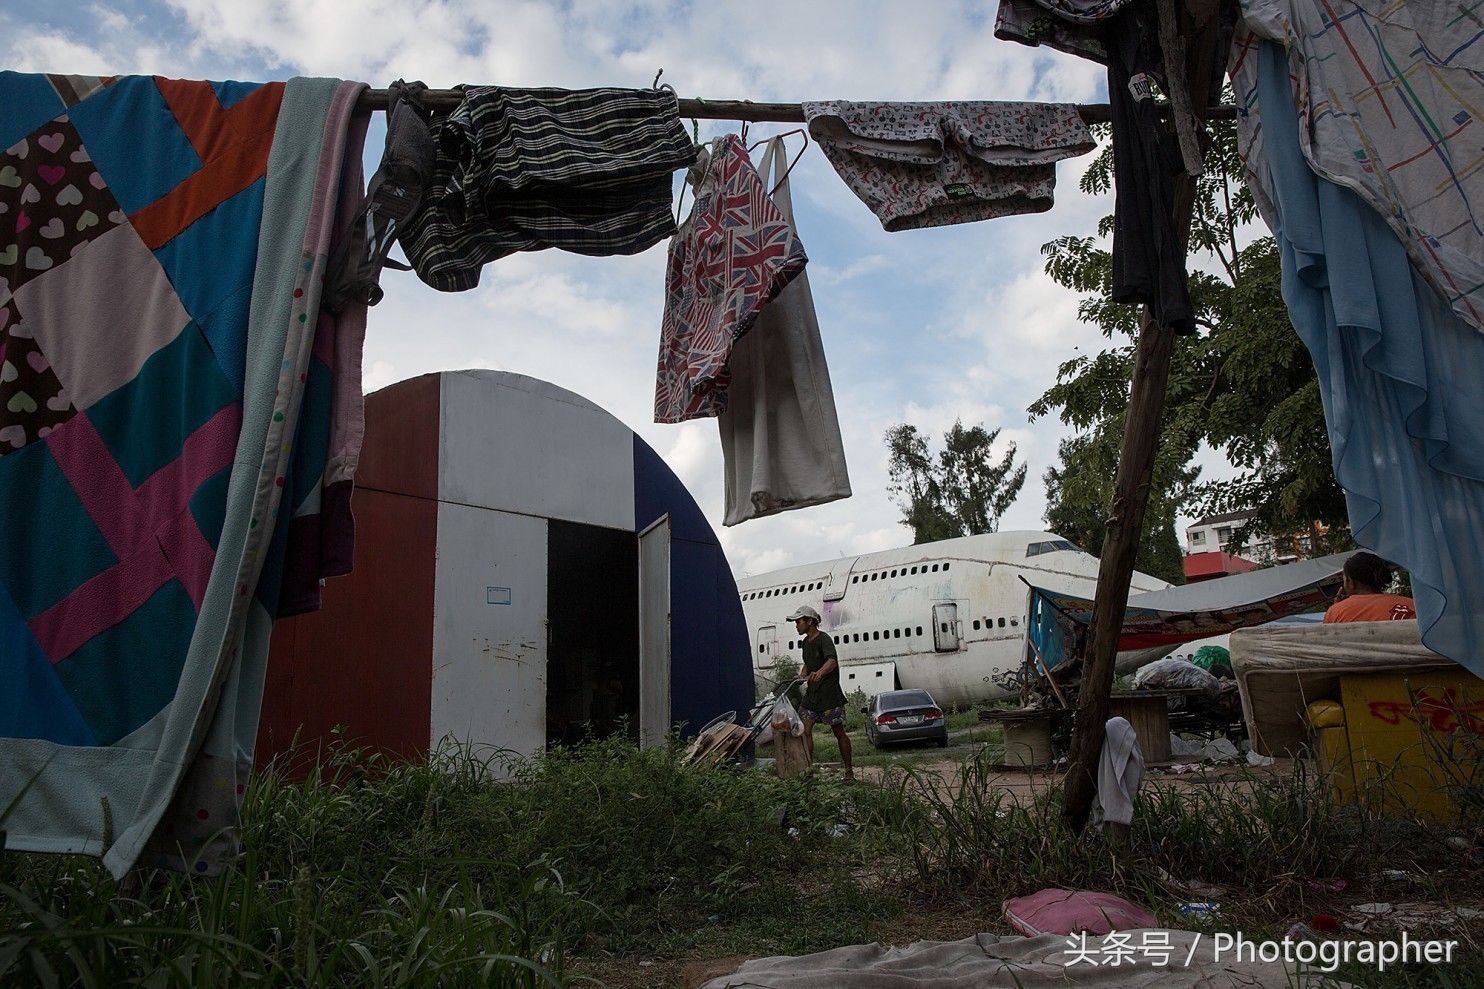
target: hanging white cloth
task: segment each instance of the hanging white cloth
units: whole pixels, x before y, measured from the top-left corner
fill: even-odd
[[[727,409],[718,416],[725,471],[725,526],[851,496],[842,439],[807,273],[800,273],[764,308],[754,326],[734,346],[728,363],[732,375]],[[766,183],[775,186],[771,199],[795,229],[782,137],[769,140],[759,170]]]
[[[1133,816],[1133,802],[1144,773],[1144,758],[1138,746],[1136,733],[1129,722],[1120,716],[1108,719],[1105,727],[1106,737],[1099,761],[1098,780],[1098,796],[1105,822],[1130,824]]]

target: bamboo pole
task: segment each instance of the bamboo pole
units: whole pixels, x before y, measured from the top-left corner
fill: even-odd
[[[755,122],[803,123],[805,119],[801,103],[756,102],[748,100],[713,100],[697,98],[679,98],[680,116],[684,118],[729,120]],[[457,107],[464,97],[461,90],[430,90],[421,95],[424,105],[436,112],[448,112]],[[363,93],[358,102],[358,108],[384,112],[389,106],[389,90],[371,89]],[[1078,106],[1078,111],[1086,123],[1108,123],[1112,117],[1109,104],[1084,104]],[[1235,106],[1216,106],[1208,109],[1208,119],[1235,117]]]
[[[1147,505],[1174,340],[1172,328],[1153,322],[1146,306],[1136,347],[1129,403],[1100,563],[1088,657],[1085,662],[1071,742],[1063,811],[1065,821],[1075,834],[1085,828],[1096,793],[1097,768],[1103,745],[1119,640]],[[1188,0],[1182,4],[1160,1],[1187,9],[1183,34],[1189,41],[1186,77],[1192,94],[1201,98],[1197,106],[1205,106],[1204,96],[1216,74],[1224,71],[1224,53],[1218,53],[1216,0]],[[1173,212],[1179,238],[1187,243],[1197,183],[1194,177],[1184,174],[1175,179]]]

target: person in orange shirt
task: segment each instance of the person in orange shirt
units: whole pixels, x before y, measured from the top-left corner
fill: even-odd
[[[1346,596],[1327,609],[1323,619],[1325,623],[1382,621],[1416,619],[1416,614],[1412,597],[1383,593],[1392,580],[1392,566],[1374,554],[1362,551],[1355,554],[1345,561],[1343,572],[1343,586]]]

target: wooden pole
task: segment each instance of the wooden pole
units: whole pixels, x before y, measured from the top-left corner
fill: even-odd
[[[745,100],[712,100],[696,98],[679,98],[680,116],[684,118],[729,120],[755,122],[803,123],[805,119],[801,103],[768,103]],[[431,111],[447,113],[457,107],[464,97],[460,90],[430,90],[422,94],[422,101]],[[358,108],[385,111],[389,104],[389,91],[384,89],[369,89],[359,97]],[[1077,106],[1078,111],[1086,123],[1108,123],[1112,117],[1109,104],[1086,104]],[[1231,118],[1235,116],[1235,106],[1216,106],[1208,109],[1207,118]]]
[[[1168,326],[1155,323],[1145,307],[1136,348],[1129,404],[1100,564],[1091,635],[1074,722],[1062,814],[1074,834],[1085,828],[1096,791],[1097,768],[1103,745],[1119,641],[1135,559],[1141,539],[1167,387],[1174,334]],[[1216,73],[1224,71],[1224,52],[1217,52],[1216,0],[1188,0],[1173,6],[1187,8],[1183,34],[1188,39],[1186,76],[1197,106],[1205,108],[1205,96]],[[1184,173],[1175,179],[1173,212],[1178,236],[1187,243],[1197,180]]]

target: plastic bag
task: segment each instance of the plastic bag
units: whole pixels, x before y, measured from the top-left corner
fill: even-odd
[[[1196,650],[1190,661],[1195,665],[1219,678],[1230,679],[1234,677],[1229,650],[1220,646],[1208,645]]]
[[[1175,658],[1166,658],[1154,662],[1138,670],[1134,677],[1135,687],[1143,689],[1200,689],[1216,695],[1220,689],[1220,684],[1216,677],[1187,660]]]
[[[771,712],[769,726],[775,734],[781,732],[787,732],[795,737],[801,737],[803,733],[803,722],[796,710],[785,694],[779,697]]]

